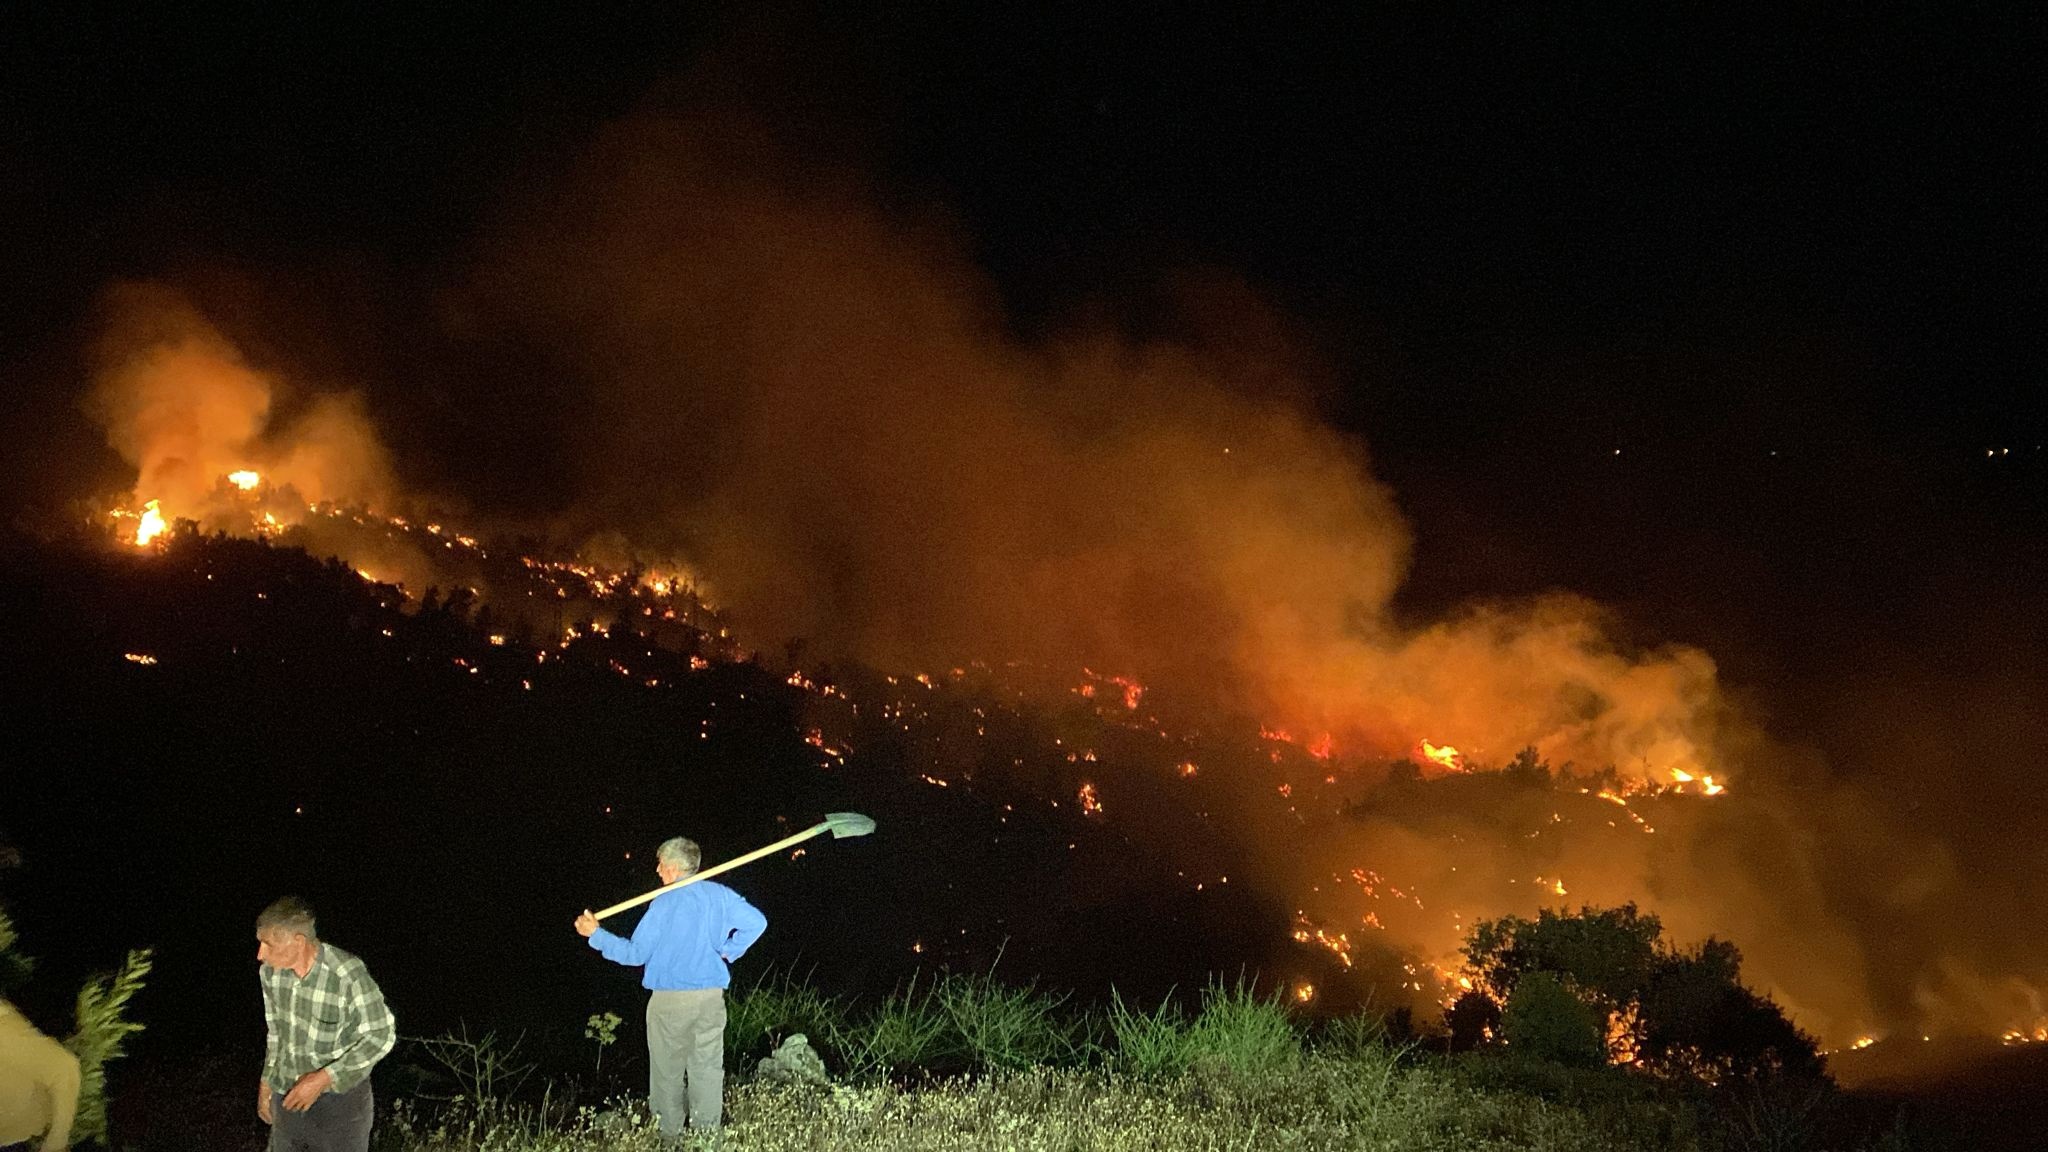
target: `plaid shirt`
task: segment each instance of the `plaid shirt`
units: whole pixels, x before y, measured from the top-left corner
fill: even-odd
[[[260,967],[268,1039],[263,1077],[276,1092],[287,1092],[301,1076],[325,1068],[333,1076],[332,1092],[349,1092],[366,1078],[374,1064],[393,1049],[396,1039],[396,1024],[380,990],[359,958],[329,943],[321,942],[312,966],[303,980],[291,968]]]

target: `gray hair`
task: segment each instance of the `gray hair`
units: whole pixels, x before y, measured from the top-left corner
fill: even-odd
[[[317,940],[314,912],[307,902],[296,896],[287,895],[275,900],[260,913],[256,922],[256,930],[259,934],[270,928],[280,929],[291,934],[302,935],[311,940]]]
[[[686,874],[695,873],[701,861],[701,849],[694,841],[678,836],[662,842],[657,849],[657,858],[659,862],[672,865],[680,869]]]

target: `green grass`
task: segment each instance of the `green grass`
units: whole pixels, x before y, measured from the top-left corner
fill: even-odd
[[[946,1080],[909,1088],[886,1082],[819,1090],[745,1083],[729,1091],[724,1152],[1233,1152],[1452,1152],[1619,1152],[1644,1146],[1616,1140],[1582,1115],[1534,1097],[1479,1092],[1427,1067],[1395,1067],[1393,1053],[1382,1053],[1371,1067],[1360,1057],[1305,1056],[1286,1075],[1188,1075],[1168,1081],[1147,1081],[1098,1070],[1034,1068]],[[412,1121],[394,1121],[379,1148],[406,1152],[653,1152],[656,1144],[644,1121],[618,1120],[606,1127],[587,1109],[574,1123],[543,1133],[521,1125],[498,1132],[435,1133]],[[1693,1145],[1664,1145],[1689,1152]]]
[[[1301,1058],[1301,1038],[1277,991],[1269,997],[1260,997],[1250,982],[1241,977],[1234,984],[1213,983],[1204,991],[1201,1011],[1188,1029],[1187,1036],[1189,1070],[1213,1074],[1223,1070],[1241,1076],[1256,1077],[1282,1073],[1292,1068]]]
[[[828,1040],[847,1072],[857,1079],[908,1077],[943,1063],[960,1046],[951,1033],[952,1021],[938,994],[938,982],[915,974],[907,984],[893,991],[856,1024],[842,1023]]]
[[[786,976],[765,977],[735,996],[729,1013],[732,1047],[750,1056],[729,1066],[725,1152],[1267,1152],[1466,1152],[1616,1152],[1639,1149],[1705,1152],[1689,1113],[1657,1094],[1655,1086],[1619,1071],[1564,1069],[1523,1061],[1428,1058],[1388,1045],[1371,1016],[1323,1024],[1311,1043],[1283,1000],[1259,994],[1248,981],[1210,984],[1192,1015],[1171,997],[1145,1008],[1114,994],[1105,1012],[1087,1018],[1062,995],[998,983],[990,973],[915,978],[861,1013]],[[634,1103],[612,1110],[506,1106],[433,1114],[430,1120],[402,1107],[377,1141],[381,1152],[653,1152],[657,1144],[642,1107]],[[824,1049],[837,1080],[828,1088],[750,1083],[751,1054],[791,1031],[804,1031]]]
[[[1034,982],[1019,987],[1001,983],[991,974],[950,974],[940,980],[935,995],[957,1044],[957,1051],[973,1068],[985,1070],[1012,1070],[1044,1065],[1063,1065],[1075,1062],[1086,1049],[1075,1024],[1062,1016],[1068,996],[1041,991]]]
[[[786,970],[779,976],[770,968],[745,989],[734,989],[727,998],[726,1065],[729,1072],[748,1072],[783,1039],[799,1032],[821,1048],[831,1039],[846,1032],[846,1004],[838,997],[824,994]]]
[[[1113,989],[1108,1015],[1109,1031],[1114,1041],[1114,1060],[1116,1069],[1142,1080],[1170,1079],[1186,1072],[1189,1064],[1188,1021],[1169,993],[1154,1010],[1140,1011],[1126,1004],[1120,992]]]

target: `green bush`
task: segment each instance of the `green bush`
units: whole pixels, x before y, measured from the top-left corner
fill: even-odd
[[[1623,1146],[1647,1149],[1692,1147],[1699,1143],[1705,1114],[1704,1087],[1688,1081],[1659,1080],[1619,1066],[1571,1067],[1512,1048],[1491,1047],[1463,1055],[1443,1064],[1446,1071],[1463,1084],[1492,1098],[1526,1096],[1578,1114],[1591,1127]]]
[[[1513,1051],[1571,1067],[1597,1067],[1607,1060],[1602,1015],[1580,999],[1555,976],[1546,971],[1530,971],[1520,976],[1502,1014],[1502,1036]]]
[[[76,1031],[65,1043],[80,1063],[81,1086],[74,1126],[74,1138],[104,1140],[107,1134],[105,1064],[122,1055],[127,1037],[144,1029],[142,1025],[125,1018],[125,1008],[141,989],[152,966],[150,949],[129,951],[123,967],[115,974],[91,979],[80,989],[76,1001]]]

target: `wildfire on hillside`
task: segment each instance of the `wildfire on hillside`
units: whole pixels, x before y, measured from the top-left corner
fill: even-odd
[[[1198,381],[1201,404],[1145,413],[1069,452],[1056,425],[1042,427],[993,397],[971,426],[1014,435],[1024,476],[1088,475],[1088,509],[1105,480],[1132,496],[1108,516],[1061,520],[1059,492],[1028,508],[963,483],[939,540],[1059,539],[1060,553],[974,557],[890,535],[887,524],[927,523],[886,504],[899,488],[927,502],[1003,454],[976,443],[964,464],[950,441],[922,438],[932,396],[908,410],[862,393],[820,442],[789,441],[810,474],[848,464],[842,445],[896,444],[905,455],[849,474],[901,476],[865,507],[806,484],[798,496],[740,490],[728,538],[745,538],[777,580],[701,557],[743,610],[771,615],[754,644],[791,643],[789,686],[817,705],[791,735],[835,769],[860,756],[859,724],[886,721],[924,756],[912,779],[960,800],[987,784],[965,766],[1012,764],[1050,810],[1121,831],[1149,821],[1231,822],[1279,907],[1304,909],[1293,943],[1346,972],[1371,967],[1366,941],[1401,959],[1402,985],[1427,997],[1457,984],[1457,944],[1471,924],[1565,898],[1611,903],[1649,896],[1683,907],[1694,937],[1739,921],[1778,950],[1786,984],[1802,978],[1831,1011],[1865,998],[1836,978],[1858,969],[1851,945],[1808,965],[1805,942],[1841,943],[1817,892],[1757,894],[1667,843],[1707,818],[1731,841],[1746,798],[1729,799],[1713,662],[1695,649],[1624,650],[1593,605],[1566,595],[1478,608],[1421,628],[1399,624],[1389,610],[1410,543],[1392,500],[1349,447],[1297,414],[1245,407],[1228,391]],[[631,690],[662,691],[668,674],[622,646],[688,645],[675,676],[702,672],[742,651],[690,567],[573,550],[524,556],[400,500],[368,420],[349,397],[317,397],[307,412],[273,420],[272,382],[188,305],[158,303],[138,332],[173,334],[136,354],[132,332],[97,380],[94,402],[114,447],[136,467],[135,489],[110,516],[120,548],[154,554],[188,527],[308,547],[423,606],[429,589],[488,602],[512,624],[491,647],[529,674],[587,643]],[[867,660],[898,673],[860,696],[797,655],[813,627],[833,627],[846,573],[865,611],[829,658]],[[1376,784],[1396,774],[1439,805],[1425,812],[1374,808]],[[900,632],[941,650],[930,659],[877,657],[859,641]],[[1505,783],[1497,755],[1527,745],[1558,771]],[[998,709],[1079,695],[1042,734]],[[984,507],[1042,529],[1096,526],[1090,539],[978,521]],[[834,577],[820,596],[809,574],[784,572],[821,556]],[[1211,892],[1225,881],[1188,861],[1189,887]],[[949,357],[931,379],[972,393]],[[777,427],[743,442],[779,445],[799,431]],[[1332,1003],[1346,976],[1322,979],[1320,1003]],[[486,684],[492,666],[474,661],[461,675]],[[1051,633],[1083,641],[1034,648]],[[1161,606],[1167,590],[1194,613]]]

